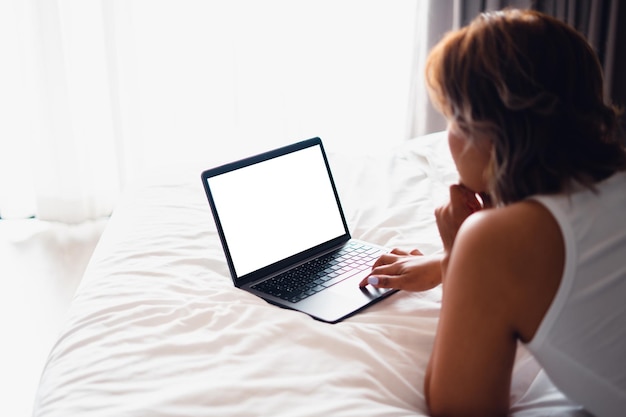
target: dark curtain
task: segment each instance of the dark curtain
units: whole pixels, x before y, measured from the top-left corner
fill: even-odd
[[[595,50],[603,67],[605,79],[605,99],[626,110],[626,2],[618,0],[521,0],[462,0],[456,5],[460,6],[458,17],[460,26],[465,25],[480,13],[484,11],[497,10],[507,7],[534,9],[551,15],[566,22],[574,27],[584,35]],[[622,126],[626,128],[626,114],[622,114]],[[622,140],[626,145],[626,134],[623,128],[621,135]]]

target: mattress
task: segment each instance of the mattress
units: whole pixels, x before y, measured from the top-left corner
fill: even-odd
[[[207,161],[160,169],[128,188],[108,223],[72,302],[67,319],[44,367],[35,400],[34,416],[288,416],[427,416],[423,382],[440,313],[441,287],[420,293],[400,292],[337,324],[322,323],[300,313],[274,306],[233,286],[200,178],[200,172],[212,165]],[[331,167],[352,236],[392,248],[417,249],[428,255],[442,251],[433,212],[446,198],[448,185],[458,180],[443,131],[407,141],[398,147],[367,156],[336,153],[327,147]],[[586,415],[568,401],[553,385],[529,353],[520,345],[515,362],[511,393],[511,416]]]

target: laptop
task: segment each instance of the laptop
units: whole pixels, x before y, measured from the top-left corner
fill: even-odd
[[[395,292],[389,289],[359,288],[359,282],[368,275],[375,260],[388,250],[380,246],[354,239],[350,235],[321,138],[312,138],[204,171],[201,175],[202,180],[234,285],[275,305],[307,314],[321,321],[335,324]]]

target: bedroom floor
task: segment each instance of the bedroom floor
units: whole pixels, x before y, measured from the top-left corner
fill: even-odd
[[[0,347],[0,391],[5,394],[0,402],[0,416],[31,416],[34,397],[47,356],[59,332],[69,305],[93,251],[106,224],[106,219],[74,225],[43,222],[33,219],[20,220],[0,220],[0,329],[2,336]]]

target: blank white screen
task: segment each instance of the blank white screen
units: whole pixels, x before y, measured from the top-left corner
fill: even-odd
[[[208,182],[237,275],[241,276],[344,234],[344,227],[324,161],[320,146],[314,146],[210,178]]]

